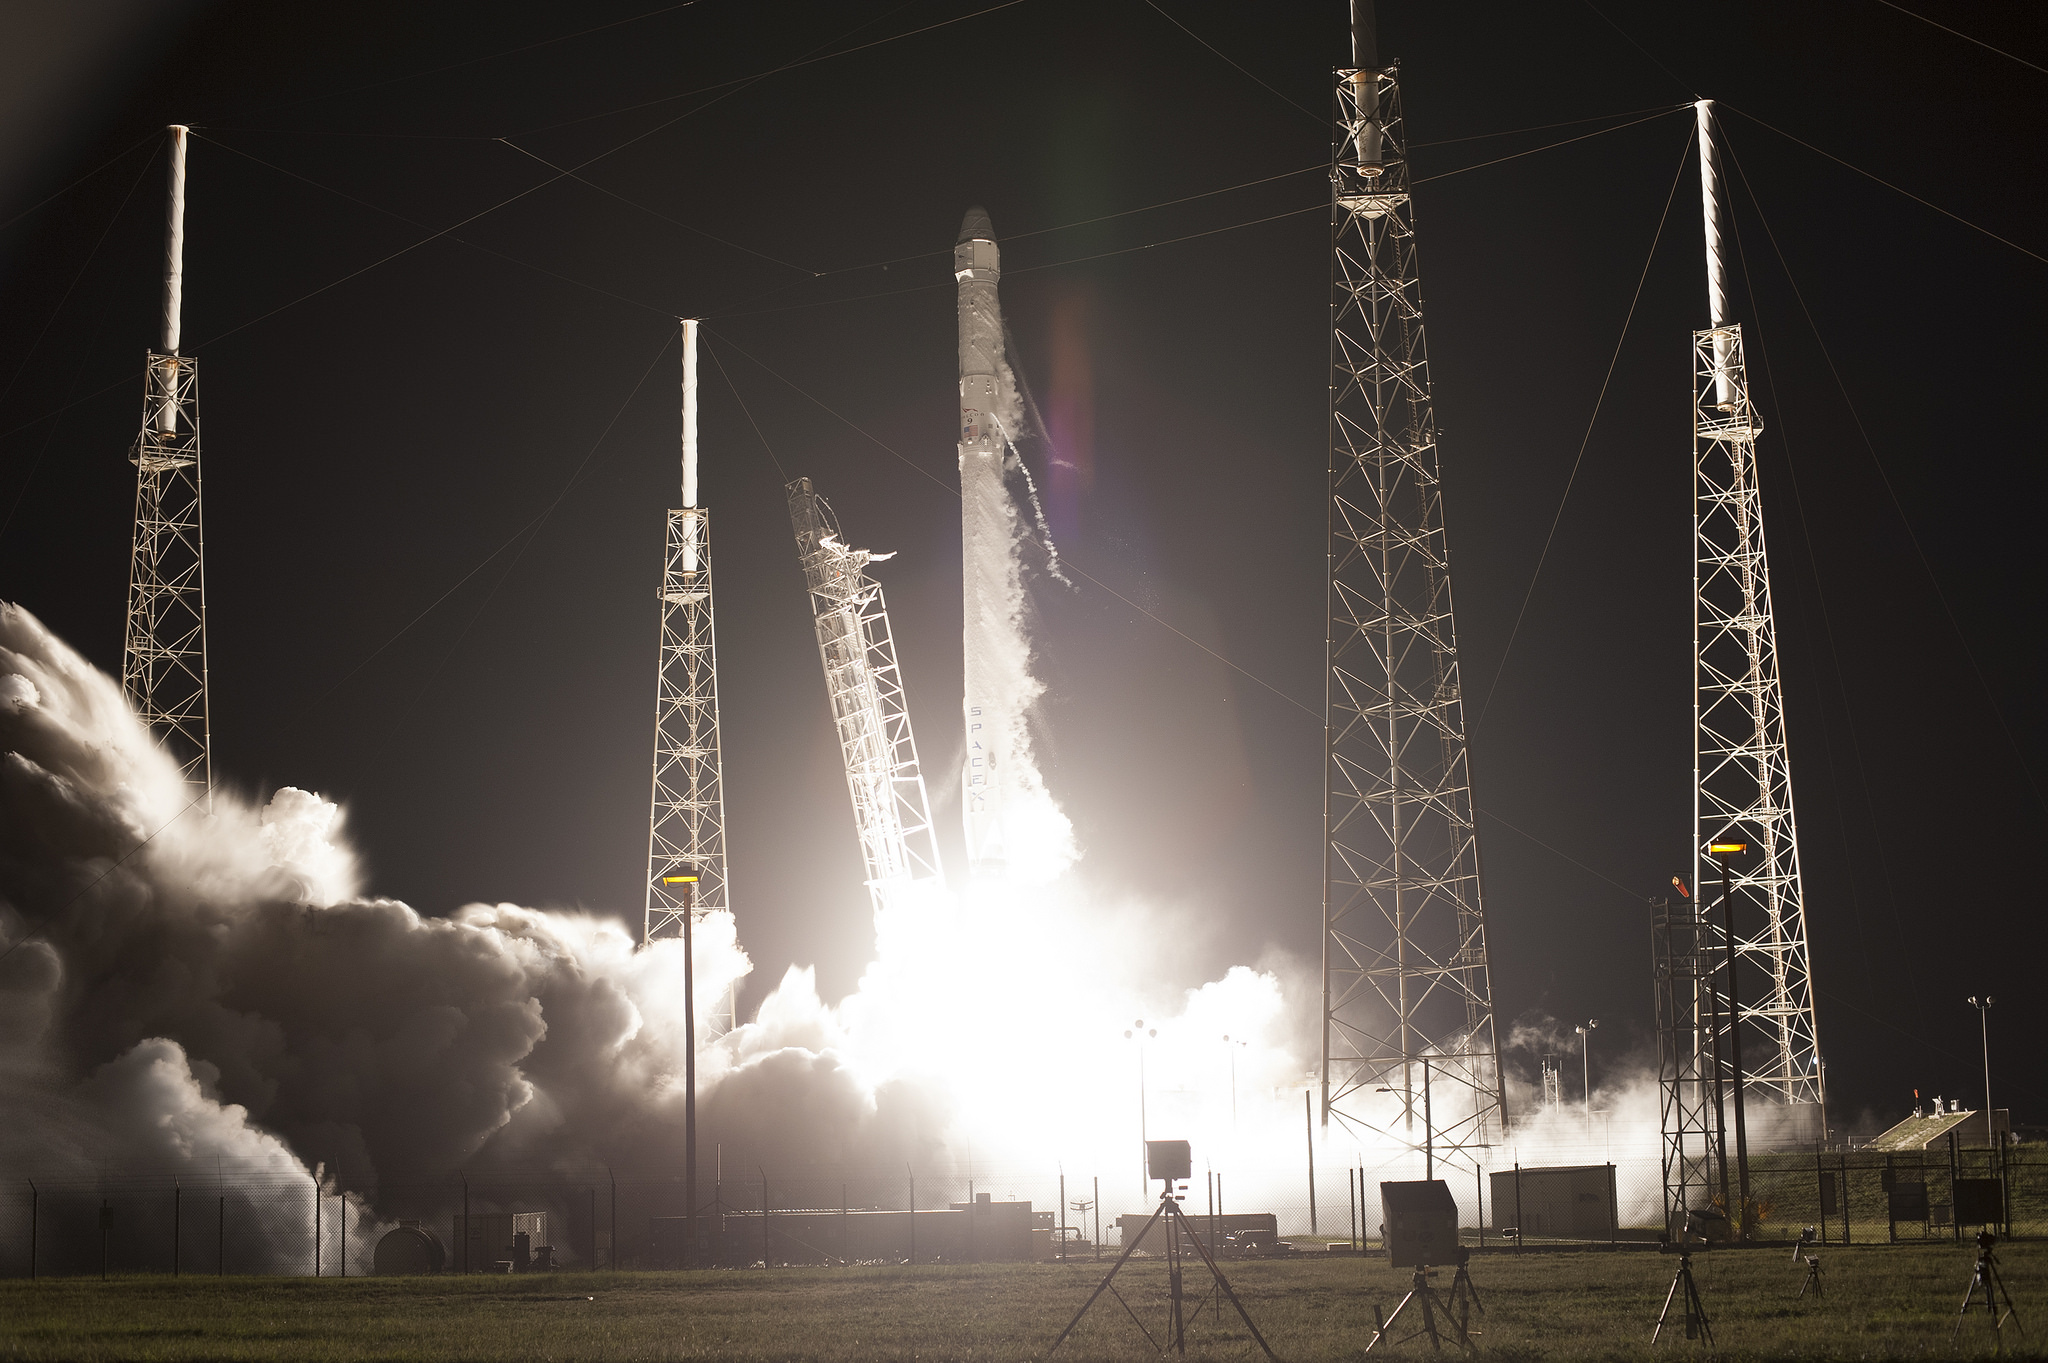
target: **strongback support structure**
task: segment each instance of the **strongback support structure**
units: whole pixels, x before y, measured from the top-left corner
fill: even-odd
[[[1741,1008],[1739,1019],[1722,1015],[1721,1025],[1741,1027],[1746,1089],[1755,1101],[1792,1109],[1790,1127],[1777,1133],[1804,1141],[1825,1138],[1824,1083],[1813,1000],[1788,751],[1755,451],[1762,424],[1747,388],[1741,325],[1728,321],[1720,237],[1711,101],[1697,102],[1711,326],[1694,333],[1695,601],[1695,799],[1692,884],[1700,894],[1719,891],[1720,873],[1707,850],[1713,843],[1745,842],[1749,852],[1732,858],[1731,894]],[[1725,1003],[1729,993],[1724,966],[1713,986]]]
[[[1379,68],[1369,0],[1354,4],[1354,69],[1337,71],[1333,162],[1331,447],[1326,699],[1322,1117],[1420,1146],[1430,1125],[1436,1157],[1467,1163],[1502,1134],[1506,1109],[1493,1012],[1473,803],[1397,67]],[[1422,1119],[1425,1058],[1435,1087],[1433,1124]],[[1390,1132],[1383,1118],[1376,1090],[1389,1090],[1400,1109]]]
[[[138,470],[122,669],[123,692],[152,736],[177,762],[194,803],[203,802],[210,813],[212,781],[207,666],[200,453],[195,359],[181,354],[185,180],[188,129],[172,125],[170,133],[162,315],[159,346],[148,354],[143,422],[130,456]]]
[[[697,320],[683,319],[682,507],[668,511],[665,562],[662,586],[656,719],[643,934],[643,943],[682,935],[684,913],[696,918],[730,909],[724,834],[717,679],[708,510],[699,504],[698,455]],[[734,999],[728,991],[707,1021],[714,1036],[731,1029]],[[694,885],[667,882],[684,867],[696,868]]]
[[[916,753],[901,674],[881,586],[866,575],[866,564],[890,557],[845,545],[831,509],[806,477],[787,485],[790,515],[811,602],[828,695],[839,738],[871,896],[877,912],[917,881],[941,881],[942,871],[926,788]]]

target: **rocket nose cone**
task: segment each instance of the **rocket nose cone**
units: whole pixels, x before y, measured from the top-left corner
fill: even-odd
[[[995,238],[991,220],[985,209],[977,205],[968,210],[964,217],[956,245],[975,240],[984,240],[993,242]]]

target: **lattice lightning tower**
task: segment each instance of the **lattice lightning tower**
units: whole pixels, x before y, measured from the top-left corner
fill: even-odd
[[[1824,1124],[1824,1087],[1812,993],[1788,751],[1755,450],[1762,424],[1747,388],[1741,325],[1727,321],[1710,100],[1697,103],[1711,326],[1694,333],[1695,595],[1695,752],[1694,887],[1702,897],[1719,894],[1720,869],[1706,851],[1714,842],[1747,842],[1748,853],[1731,858],[1731,895],[1734,914],[1743,1059],[1747,1090],[1767,1101],[1812,1109],[1796,1125],[1799,1139],[1815,1139]],[[1726,1006],[1725,966],[1714,985]]]
[[[1503,1134],[1505,1103],[1492,1003],[1469,765],[1397,68],[1378,69],[1370,0],[1354,3],[1354,69],[1337,72],[1333,163],[1332,377],[1325,786],[1323,1116],[1362,1129],[1386,1131],[1381,1087],[1400,1105],[1394,1138],[1420,1146],[1428,1083],[1439,1159],[1487,1145]]]
[[[722,791],[714,621],[708,510],[698,504],[698,321],[683,320],[683,508],[668,511],[661,612],[656,718],[643,942],[681,936],[685,901],[679,888],[663,883],[681,867],[694,866],[699,876],[692,898],[696,920],[709,913],[729,911]],[[733,999],[729,992],[708,1021],[714,1036],[732,1027]]]
[[[788,484],[789,509],[812,606],[823,668],[867,871],[867,883],[877,911],[917,881],[941,881],[942,873],[925,784],[918,762],[895,647],[881,587],[865,574],[866,564],[892,557],[846,546],[829,506],[805,477]]]
[[[148,354],[143,422],[130,456],[138,469],[122,673],[124,694],[154,738],[177,761],[193,801],[210,808],[212,782],[207,672],[200,454],[195,358],[180,354],[187,128],[170,127],[165,257],[160,346]]]

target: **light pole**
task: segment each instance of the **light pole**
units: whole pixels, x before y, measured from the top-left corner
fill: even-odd
[[[1583,1102],[1590,1140],[1592,1136],[1592,1110],[1590,1104],[1590,1073],[1589,1062],[1590,1032],[1599,1025],[1598,1019],[1589,1019],[1584,1024],[1576,1026],[1575,1030],[1582,1042],[1582,1082]]]
[[[1238,1050],[1248,1046],[1248,1042],[1241,1040],[1235,1041],[1226,1033],[1222,1039],[1228,1049],[1230,1064],[1232,1117],[1234,1131],[1237,1124],[1237,1111],[1235,1077],[1235,1061]]]
[[[1981,998],[1972,995],[1967,1002],[1980,1011],[1980,1024],[1984,1061],[1985,1089],[1985,1107],[1988,1149],[1996,1149],[1995,1124],[1991,1098],[1988,1050],[1988,1013],[1994,1002],[1992,996],[1986,995]]]
[[[1727,988],[1729,1003],[1728,1026],[1736,1135],[1738,1188],[1741,1209],[1736,1223],[1741,1241],[1750,1239],[1749,1215],[1751,1206],[1746,1137],[1745,1082],[1740,1040],[1740,1007],[1738,990],[1736,936],[1734,927],[1729,855],[1747,851],[1746,842],[1711,843],[1709,851],[1717,860],[1721,871],[1723,923],[1726,942]]]
[[[1137,1043],[1138,1055],[1141,1141],[1140,1145],[1141,1201],[1149,1195],[1149,1171],[1146,1148],[1148,1137],[1146,1107],[1145,1055],[1145,1041],[1157,1037],[1157,1028],[1147,1029],[1141,1017],[1135,1020],[1132,1029],[1125,1030],[1124,1037]]]
[[[697,866],[682,866],[673,874],[663,876],[663,885],[681,885],[683,900],[682,920],[684,949],[685,1059],[685,1240],[683,1262],[686,1268],[694,1268],[696,1256],[696,1127],[695,1116],[696,1076],[694,1010],[693,911],[694,887],[700,878]]]

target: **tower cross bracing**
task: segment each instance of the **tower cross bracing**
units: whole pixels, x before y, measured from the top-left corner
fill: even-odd
[[[708,914],[730,911],[723,800],[709,510],[697,504],[697,321],[684,321],[683,507],[668,510],[660,616],[656,719],[642,943],[682,936],[686,904],[697,922]],[[727,990],[706,1020],[713,1036],[731,1029],[735,997]],[[699,877],[690,887],[668,881],[688,867]]]
[[[170,130],[162,313],[159,346],[148,353],[142,426],[129,456],[138,469],[131,544],[131,565],[125,618],[122,681],[124,694],[153,738],[175,760],[194,802],[210,802],[212,783],[208,689],[202,507],[196,359],[181,354],[185,180],[188,129],[174,125]]]
[[[941,880],[942,871],[926,788],[917,757],[896,650],[881,586],[866,575],[867,563],[890,557],[845,545],[830,507],[805,477],[787,485],[790,514],[813,610],[817,640],[874,907],[879,910],[913,882]]]
[[[1323,1117],[1421,1145],[1427,1082],[1438,1158],[1473,1152],[1501,1136],[1506,1109],[1492,1001],[1468,750],[1397,68],[1370,68],[1337,72],[1334,149],[1325,779]]]
[[[1726,320],[1710,105],[1702,101],[1699,123],[1712,326],[1694,332],[1695,746],[1694,887],[1701,896],[1719,895],[1720,868],[1707,849],[1717,843],[1747,843],[1748,851],[1730,858],[1730,892],[1739,983],[1740,1016],[1720,1024],[1741,1026],[1745,1089],[1765,1102],[1802,1109],[1793,1128],[1800,1139],[1818,1138],[1824,1121],[1824,1085],[1813,999],[1785,715],[1756,454],[1762,424],[1747,386],[1742,327]],[[1726,1005],[1725,965],[1713,986]]]

